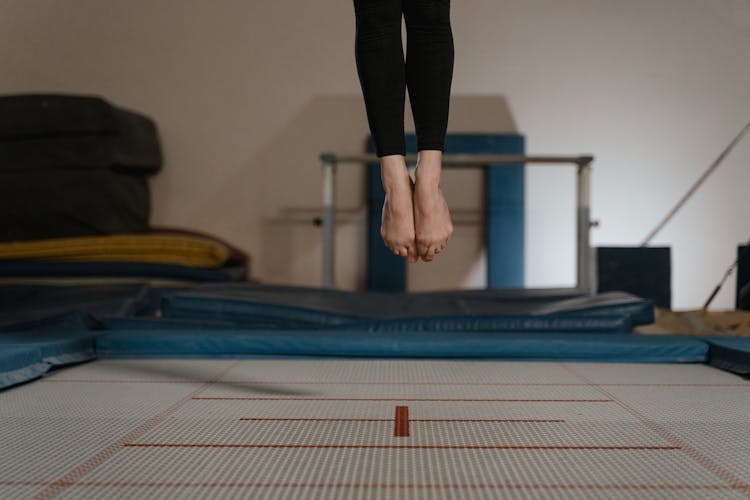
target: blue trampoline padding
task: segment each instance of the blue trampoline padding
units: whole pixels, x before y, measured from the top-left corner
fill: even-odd
[[[170,318],[126,317],[99,317],[98,319],[103,331],[104,330],[110,331],[115,330],[187,330],[237,329],[237,325],[231,322],[211,320],[174,319]],[[272,328],[276,325],[272,324],[268,328]]]
[[[41,352],[37,347],[30,345],[23,345],[21,346],[11,345],[0,346],[0,389],[4,389],[12,386],[38,378],[49,370],[49,364],[43,362]]]
[[[143,284],[125,284],[121,285],[86,285],[66,286],[44,285],[16,285],[0,286],[0,331],[86,329],[94,327],[96,323],[94,316],[102,315],[129,316],[155,312],[152,295],[154,291],[150,286]]]
[[[162,304],[163,314],[169,318],[210,319],[236,322],[242,324],[246,321],[253,322],[258,318],[278,318],[289,321],[298,321],[304,324],[340,325],[367,319],[400,319],[424,317],[462,316],[460,317],[548,315],[601,316],[626,316],[633,325],[651,323],[654,318],[652,302],[625,293],[611,292],[594,296],[553,296],[548,298],[520,290],[501,294],[494,290],[465,292],[457,291],[439,293],[351,292],[307,288],[271,287],[257,287],[245,283],[227,286],[199,288],[193,291],[166,295]]]
[[[28,317],[23,317],[15,319],[7,317],[0,319],[0,333],[5,332],[36,331],[58,330],[64,328],[78,330],[92,328],[96,327],[96,322],[92,316],[82,311],[70,311],[65,313],[53,314],[48,316]]]
[[[498,335],[487,332],[458,333],[452,332],[385,332],[374,336],[366,332],[342,330],[293,331],[271,330],[230,331],[226,330],[206,331],[151,330],[147,331],[125,331],[106,333],[96,338],[97,353],[100,358],[179,357],[203,358],[257,356],[337,356],[348,357],[463,358],[538,360],[645,362],[705,362],[708,351],[707,343],[692,338],[680,336],[652,336],[597,334],[589,333],[572,336],[568,333],[531,333]]]
[[[535,313],[542,315],[584,315],[592,317],[599,316],[609,316],[620,315],[628,317],[634,326],[649,324],[655,322],[655,315],[652,301],[644,299],[622,292],[606,292],[601,294],[579,298],[561,300],[550,304],[540,306]]]
[[[95,333],[91,332],[60,331],[62,332],[22,332],[12,333],[6,332],[0,333],[0,350],[9,347],[33,347],[40,353],[41,361],[50,365],[55,366],[81,362],[91,360],[96,358],[94,337]]]
[[[323,325],[327,326],[348,324],[364,319],[355,316],[286,305],[237,300],[227,297],[217,298],[198,295],[192,295],[188,293],[168,296],[163,300],[161,309],[163,317],[197,320],[212,320],[227,321],[244,326],[260,326],[272,323],[284,328],[307,328]]]
[[[248,268],[244,266],[227,267],[216,269],[204,269],[185,266],[145,263],[51,262],[1,261],[0,266],[0,277],[42,277],[46,278],[57,277],[99,277],[156,278],[178,280],[193,282],[229,282],[245,280],[248,274]]]
[[[594,317],[582,316],[508,316],[460,316],[438,317],[409,318],[394,320],[365,320],[334,327],[336,329],[364,331],[371,333],[390,332],[432,331],[465,332],[479,331],[492,332],[582,332],[615,333],[631,333],[632,327],[630,319],[626,316],[598,316]]]
[[[304,329],[309,330],[326,329],[337,329],[363,331],[371,333],[385,332],[434,331],[450,331],[455,332],[474,331],[511,332],[529,331],[574,332],[631,333],[631,325],[629,318],[618,316],[582,317],[572,316],[558,317],[536,316],[488,316],[484,317],[458,317],[414,318],[398,320],[360,320],[336,326],[297,324],[282,318],[255,318],[250,321],[237,322],[195,319],[153,318],[131,318],[111,317],[97,318],[103,330],[176,329],[202,330],[215,329]]]
[[[750,337],[702,337],[708,344],[710,349],[709,354],[708,363],[712,366],[744,376],[750,376]]]

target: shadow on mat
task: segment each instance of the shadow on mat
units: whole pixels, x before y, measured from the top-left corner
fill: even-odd
[[[214,380],[216,376],[216,370],[203,366],[186,367],[176,363],[144,364],[125,363],[116,361],[108,361],[105,365],[100,365],[100,369],[144,378],[153,377],[158,380],[148,380],[152,382],[169,382],[206,383]],[[319,392],[267,384],[250,380],[218,380],[212,383],[211,387],[225,388],[245,395],[249,393],[270,395],[293,396],[311,396],[320,395]]]

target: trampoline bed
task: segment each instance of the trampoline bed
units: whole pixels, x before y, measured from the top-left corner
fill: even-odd
[[[0,498],[572,498],[750,498],[750,382],[747,378],[749,345],[746,339],[632,334],[625,326],[649,321],[648,303],[632,296],[511,298],[494,292],[413,296],[414,311],[401,310],[397,299],[372,316],[365,307],[375,296],[338,296],[329,292],[307,301],[316,290],[265,289],[210,287],[195,291],[169,291],[153,315],[154,292],[138,288],[110,290],[111,303],[97,305],[91,321],[98,329],[82,330],[50,295],[67,289],[36,294],[55,306],[48,320],[15,323],[7,316],[5,325],[44,325],[44,329],[0,333],[11,388],[0,392]],[[134,293],[145,306],[119,308],[116,296],[132,306]],[[442,303],[441,314],[425,316],[432,300]],[[77,294],[73,303],[90,304]],[[67,318],[56,329],[53,318]]]
[[[748,498],[750,489],[750,382],[706,365],[423,360],[246,359],[242,360],[97,360],[0,394],[1,450],[0,496],[4,498],[204,498],[227,497],[266,498],[679,498]]]

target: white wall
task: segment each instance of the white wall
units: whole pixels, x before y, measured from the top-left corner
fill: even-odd
[[[0,0],[0,92],[57,91],[101,94],[116,103],[152,115],[160,125],[167,161],[166,169],[154,181],[154,223],[200,228],[231,240],[252,254],[255,275],[268,282],[316,285],[319,281],[319,231],[308,222],[319,208],[320,190],[316,155],[322,149],[359,150],[367,130],[353,55],[353,8],[350,0],[127,0]],[[450,131],[519,131],[527,136],[529,153],[595,154],[592,211],[602,226],[593,233],[594,245],[637,244],[750,117],[750,2],[740,0],[453,0],[452,14],[456,56]],[[681,308],[700,306],[734,256],[736,244],[750,235],[747,219],[750,184],[750,140],[745,140],[653,244],[672,244],[674,307]],[[535,166],[528,176],[527,282],[529,286],[564,285],[573,282],[572,173]],[[409,270],[413,289],[482,284],[481,229],[474,224],[457,229],[455,242],[436,264],[420,264]],[[361,171],[343,172],[338,201],[344,208],[338,237],[340,285],[353,289],[363,280],[364,190]],[[479,187],[471,174],[452,174],[451,205],[472,211]],[[719,308],[733,305],[734,284],[730,282],[714,303]]]

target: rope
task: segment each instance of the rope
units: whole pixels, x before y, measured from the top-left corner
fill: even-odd
[[[733,140],[722,152],[703,174],[691,187],[688,191],[646,237],[640,245],[645,248],[652,240],[663,228],[682,207],[705,181],[716,169],[722,163],[725,158],[750,129],[750,121]]]

